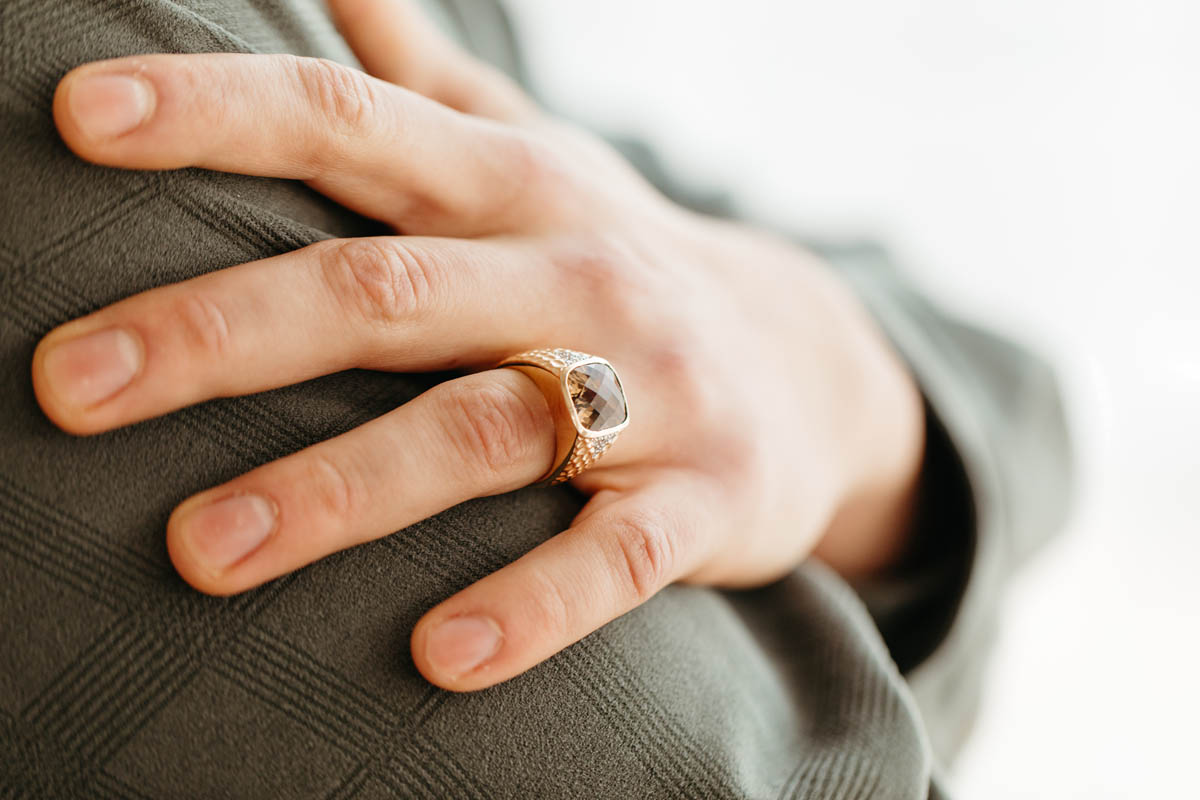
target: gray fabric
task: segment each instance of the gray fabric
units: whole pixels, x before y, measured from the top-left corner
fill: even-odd
[[[28,377],[33,346],[50,327],[134,292],[332,237],[376,232],[378,226],[340,210],[297,183],[188,171],[154,174],[112,170],[80,163],[56,138],[49,111],[53,87],[67,69],[90,60],[139,52],[281,51],[351,60],[316,0],[5,0],[0,6],[0,678],[0,794],[10,797],[431,797],[774,797],[937,798],[935,754],[952,754],[970,716],[1000,580],[1030,543],[1053,531],[1065,506],[1066,448],[1056,391],[1047,370],[1022,350],[945,317],[912,292],[872,248],[829,248],[912,364],[929,399],[931,430],[921,528],[911,556],[893,579],[854,589],[814,562],[769,588],[736,593],[676,586],[520,678],[485,692],[454,696],[431,687],[415,672],[407,652],[409,630],[423,610],[562,529],[581,503],[571,489],[529,490],[468,503],[237,598],[211,599],[188,589],[169,568],[162,532],[171,507],[190,494],[382,413],[444,378],[352,371],[251,397],[221,400],[94,438],[76,439],[53,428],[37,409]],[[517,62],[491,4],[455,2],[449,18],[490,31],[488,56],[514,70]]]

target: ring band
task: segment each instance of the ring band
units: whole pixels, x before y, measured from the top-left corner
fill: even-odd
[[[546,396],[555,419],[557,434],[556,456],[549,471],[534,484],[549,486],[570,480],[589,468],[606,452],[629,421],[628,408],[623,388],[615,370],[605,359],[569,349],[552,348],[526,351],[504,359],[496,366],[520,369],[536,381]]]

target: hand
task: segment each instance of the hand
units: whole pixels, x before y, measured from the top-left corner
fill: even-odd
[[[790,244],[739,226],[700,217],[668,203],[600,141],[546,117],[510,82],[456,50],[396,0],[340,0],[331,3],[345,35],[374,77],[330,62],[286,56],[217,55],[141,56],[85,65],[63,78],[53,105],[59,131],[76,154],[96,163],[140,169],[197,167],[299,180],[406,235],[326,242],[137,295],[53,330],[36,348],[32,373],[38,401],[55,424],[78,435],[106,431],[214,397],[253,393],[353,367],[400,371],[473,369],[374,421],[189,498],[174,511],[167,529],[169,553],[180,574],[199,590],[220,595],[244,591],[331,553],[391,533],[466,499],[518,489],[547,472],[555,450],[550,406],[533,381],[515,369],[485,369],[507,355],[539,346],[564,346],[603,356],[616,366],[630,400],[632,423],[603,460],[573,483],[591,498],[569,529],[429,611],[412,633],[414,663],[431,682],[452,690],[480,689],[521,673],[676,581],[752,587],[782,576],[813,550],[845,575],[884,569],[901,551],[922,455],[923,420],[918,390],[863,310],[825,265]]]

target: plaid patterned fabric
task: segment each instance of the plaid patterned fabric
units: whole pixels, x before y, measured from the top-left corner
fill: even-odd
[[[27,376],[35,342],[57,324],[146,288],[300,247],[323,238],[378,232],[375,226],[330,204],[299,184],[201,172],[135,173],[89,166],[69,155],[52,128],[49,102],[60,75],[84,61],[143,52],[290,52],[352,60],[316,0],[4,0],[0,5],[0,600],[0,797],[182,798],[925,797],[930,793],[931,754],[920,717],[868,614],[848,587],[815,565],[761,591],[733,594],[677,586],[519,679],[474,695],[450,695],[423,682],[407,655],[409,631],[424,609],[516,557],[569,523],[581,500],[568,489],[520,492],[470,503],[238,597],[220,600],[195,593],[177,578],[166,559],[163,531],[171,507],[194,492],[354,426],[413,397],[442,378],[353,371],[250,397],[216,401],[112,433],[80,440],[57,430],[39,413]],[[496,8],[489,3],[449,3],[450,17],[485,24],[492,58],[512,67],[516,55],[496,47]]]

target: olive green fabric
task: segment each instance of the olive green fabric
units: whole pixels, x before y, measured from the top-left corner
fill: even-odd
[[[288,52],[353,61],[316,0],[5,0],[0,5],[0,645],[0,796],[59,798],[559,798],[912,798],[941,796],[936,775],[966,732],[1000,581],[1024,552],[1056,527],[1066,504],[1067,450],[1054,382],[1045,367],[1015,346],[950,320],[915,294],[873,247],[827,247],[912,364],[929,401],[931,428],[919,534],[905,566],[891,579],[853,588],[814,562],[766,589],[736,593],[676,586],[520,678],[477,694],[453,695],[428,686],[415,671],[407,650],[409,631],[424,610],[562,529],[582,503],[572,489],[528,490],[468,503],[236,598],[215,599],[191,591],[170,569],[163,528],[172,506],[192,493],[384,413],[444,378],[352,371],[247,398],[219,400],[112,433],[80,440],[54,429],[36,407],[28,376],[34,344],[51,327],[132,293],[332,237],[378,232],[378,226],[337,208],[297,183],[189,171],[155,174],[102,169],[74,159],[54,134],[49,103],[60,75],[84,61],[143,52]],[[456,2],[444,8],[464,42],[512,73],[519,70],[502,15],[488,2]]]

